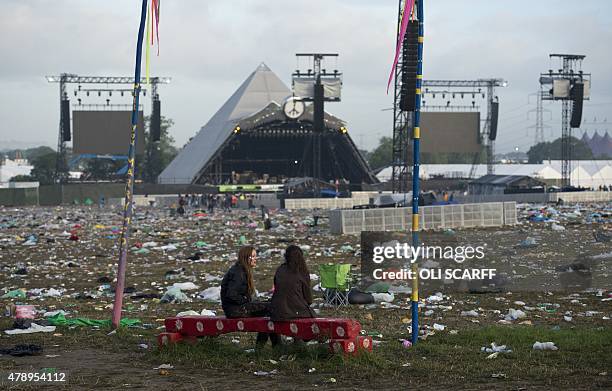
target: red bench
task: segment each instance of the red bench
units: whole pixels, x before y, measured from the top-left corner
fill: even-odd
[[[330,349],[335,353],[356,354],[361,350],[372,351],[372,337],[360,336],[361,326],[357,321],[349,319],[321,318],[305,318],[288,321],[271,321],[268,317],[245,318],[233,318],[197,316],[169,317],[165,321],[166,332],[162,333],[158,336],[158,342],[160,347],[184,340],[189,341],[196,341],[198,337],[215,336],[232,332],[271,332],[306,340],[329,340]]]

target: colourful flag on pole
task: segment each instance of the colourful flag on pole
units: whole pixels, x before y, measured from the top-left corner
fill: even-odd
[[[159,14],[160,0],[151,0],[150,4],[147,8],[146,32],[145,63],[146,84],[150,84],[150,46],[153,46],[157,39],[157,54],[159,57]]]
[[[388,81],[387,90],[387,94],[396,69],[399,58],[400,51],[402,47],[409,20],[413,9],[415,0],[405,0],[405,6],[403,11],[402,16],[399,33],[399,38],[396,45],[396,50],[394,60],[389,77]]]
[[[155,20],[154,27],[154,35],[156,39],[157,43],[157,55],[159,55],[159,28],[160,8],[160,4],[161,0],[152,0],[152,12]],[[151,38],[151,43],[153,46],[153,35]]]

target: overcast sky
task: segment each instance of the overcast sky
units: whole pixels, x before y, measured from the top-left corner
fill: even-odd
[[[381,136],[391,136],[392,113],[382,109],[392,107],[392,96],[385,93],[386,83],[394,52],[397,0],[321,0],[299,1],[273,0],[163,0],[161,5],[160,56],[152,58],[152,75],[171,76],[173,83],[160,87],[163,114],[176,122],[172,133],[180,147],[196,133],[260,62],[265,62],[287,85],[296,66],[295,53],[307,51],[339,52],[338,67],[344,74],[343,102],[328,104],[326,109],[347,121],[350,133],[361,148],[373,149]],[[612,130],[612,126],[592,123],[607,118],[612,125],[612,2],[608,0],[515,0],[427,0],[426,5],[424,79],[469,79],[499,77],[509,81],[508,87],[500,89],[500,116],[497,152],[506,152],[517,148],[526,151],[533,142],[534,132],[527,128],[535,123],[535,115],[527,117],[535,102],[528,106],[528,95],[538,90],[538,73],[559,68],[559,64],[549,61],[549,52],[586,54],[582,70],[593,73],[591,101],[585,105],[583,130]],[[19,143],[56,145],[59,116],[58,84],[49,84],[43,76],[65,72],[82,75],[133,76],[135,43],[139,19],[140,0],[0,0],[0,148]],[[552,115],[546,139],[560,136],[560,103],[546,105]],[[130,103],[127,97],[122,100],[114,95],[111,103]],[[67,90],[72,100],[75,86],[71,84]]]

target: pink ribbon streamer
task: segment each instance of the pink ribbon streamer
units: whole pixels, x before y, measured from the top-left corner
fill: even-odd
[[[397,65],[399,58],[400,51],[402,48],[403,43],[408,24],[415,0],[405,0],[405,7],[402,16],[402,22],[401,20],[399,39],[397,43],[394,61],[391,70],[388,81],[387,90],[388,95],[390,85],[394,75]]]
[[[162,0],[152,0],[152,20],[154,21],[153,26],[153,33],[151,36],[151,45],[155,44],[154,43],[154,39],[156,39],[157,43],[157,54],[159,57],[159,17],[160,1]]]

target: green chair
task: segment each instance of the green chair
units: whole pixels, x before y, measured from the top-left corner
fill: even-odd
[[[320,282],[321,288],[324,288],[324,302],[335,307],[349,304],[348,299],[348,293],[350,289],[350,278],[351,264],[324,264],[319,266]]]

